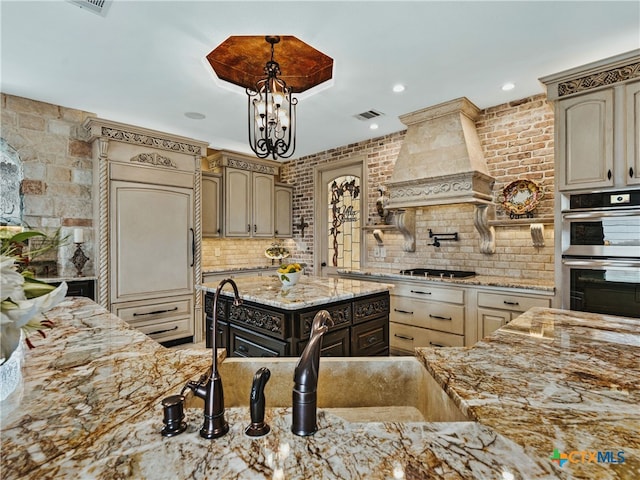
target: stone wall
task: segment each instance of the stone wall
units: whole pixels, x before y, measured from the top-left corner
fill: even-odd
[[[21,187],[23,198],[23,222],[31,228],[51,233],[60,227],[62,235],[70,235],[69,243],[58,251],[58,274],[64,276],[75,276],[75,270],[70,261],[74,248],[72,241],[74,228],[83,228],[85,241],[84,249],[88,257],[93,258],[92,232],[93,220],[92,187],[92,148],[87,142],[82,124],[85,119],[93,114],[73,109],[6,94],[0,94],[1,120],[2,130],[0,135],[19,155],[23,165],[24,177]],[[89,275],[93,270],[93,265],[90,261],[85,267],[84,274]]]

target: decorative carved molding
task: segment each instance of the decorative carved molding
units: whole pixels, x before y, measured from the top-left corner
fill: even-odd
[[[141,153],[131,158],[130,162],[144,163],[149,164],[155,166],[161,166],[166,167],[177,168],[176,164],[173,160],[169,158],[154,152],[150,153]]]
[[[368,318],[385,314],[388,314],[390,309],[390,301],[388,297],[382,298],[355,303],[354,308],[354,316],[355,320],[364,320]]]
[[[212,157],[207,157],[209,170],[214,170],[221,167],[227,167],[267,174],[276,176],[278,173],[278,168],[276,167],[244,159],[226,156],[214,156]]]
[[[110,202],[109,189],[109,167],[107,159],[109,146],[109,140],[100,137],[98,145],[99,154],[98,169],[99,182],[98,221],[99,240],[98,245],[97,259],[98,259],[97,303],[108,309],[110,308],[110,269],[111,261],[109,249],[109,206]]]
[[[333,329],[342,325],[350,325],[352,316],[351,307],[350,303],[344,305],[332,306],[327,309],[333,322]],[[301,315],[302,331],[302,335],[305,339],[311,333],[313,319],[317,312],[310,312]]]
[[[187,154],[198,155],[202,155],[202,150],[200,146],[183,142],[175,141],[164,138],[152,136],[104,126],[101,129],[101,136],[127,143],[148,146]]]
[[[236,306],[230,304],[229,319],[236,322],[258,328],[271,333],[278,333],[283,339],[285,335],[284,328],[284,316],[244,305]]]
[[[451,192],[466,192],[472,190],[472,182],[463,180],[461,181],[449,181],[426,185],[417,186],[397,187],[392,190],[391,197],[393,199],[400,199],[401,201],[414,200],[420,200],[426,197],[440,195]]]
[[[406,252],[415,252],[416,247],[415,244],[415,209],[407,209],[405,210],[397,210],[393,212],[393,220],[398,230],[402,233],[404,240],[403,250]]]
[[[474,224],[480,235],[480,252],[488,254],[495,254],[495,231],[494,227],[489,225],[488,214],[489,210],[488,205],[476,205],[475,208]]]
[[[557,88],[559,97],[586,91],[596,88],[630,80],[636,78],[640,78],[640,61],[632,64],[622,66],[588,75],[568,81],[559,83]]]

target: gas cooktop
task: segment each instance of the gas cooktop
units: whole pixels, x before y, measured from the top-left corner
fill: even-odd
[[[402,270],[399,273],[403,275],[423,277],[448,278],[467,278],[475,276],[476,272],[468,271],[440,269],[417,268]]]

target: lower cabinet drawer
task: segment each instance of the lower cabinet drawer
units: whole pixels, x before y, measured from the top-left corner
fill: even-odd
[[[193,297],[189,296],[175,299],[127,302],[120,304],[112,304],[112,312],[117,316],[157,341],[162,342],[193,336]]]
[[[193,332],[191,326],[191,317],[179,319],[172,319],[165,322],[152,321],[148,322],[139,322],[132,326],[141,331],[153,339],[159,342],[165,342],[170,340],[192,336]]]
[[[386,317],[380,319],[374,320],[356,325],[351,330],[351,352],[352,356],[360,356],[381,355],[388,354],[389,340],[389,323]]]
[[[447,333],[393,322],[390,322],[389,326],[390,348],[393,353],[405,353],[413,355],[415,348],[422,347],[460,347],[464,346],[464,336]]]
[[[535,307],[550,307],[551,303],[550,298],[540,298],[517,295],[498,293],[478,292],[478,307],[484,307],[502,309],[523,312]]]
[[[407,297],[391,295],[391,309],[390,316],[392,321],[423,328],[427,328],[450,333],[464,335],[464,316],[465,306],[460,306],[437,302],[420,301]]]
[[[276,357],[289,355],[289,344],[285,342],[243,329],[233,325],[229,329],[229,348],[231,356],[238,357]]]

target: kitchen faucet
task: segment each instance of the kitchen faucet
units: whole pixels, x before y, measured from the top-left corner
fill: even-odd
[[[301,436],[311,435],[317,431],[317,420],[316,416],[317,402],[317,389],[320,354],[323,336],[333,324],[329,312],[321,309],[314,317],[309,340],[294,370],[294,385],[292,397],[292,433]]]
[[[204,422],[200,432],[200,436],[207,439],[219,438],[228,432],[229,427],[224,417],[224,400],[222,380],[218,372],[217,363],[217,347],[216,343],[217,325],[217,304],[220,293],[225,284],[229,283],[233,287],[234,293],[234,305],[239,306],[242,302],[239,296],[237,286],[233,280],[229,278],[221,281],[218,286],[214,295],[211,331],[212,357],[212,364],[209,376],[203,375],[197,382],[189,381],[182,390],[191,389],[195,396],[204,400]]]

